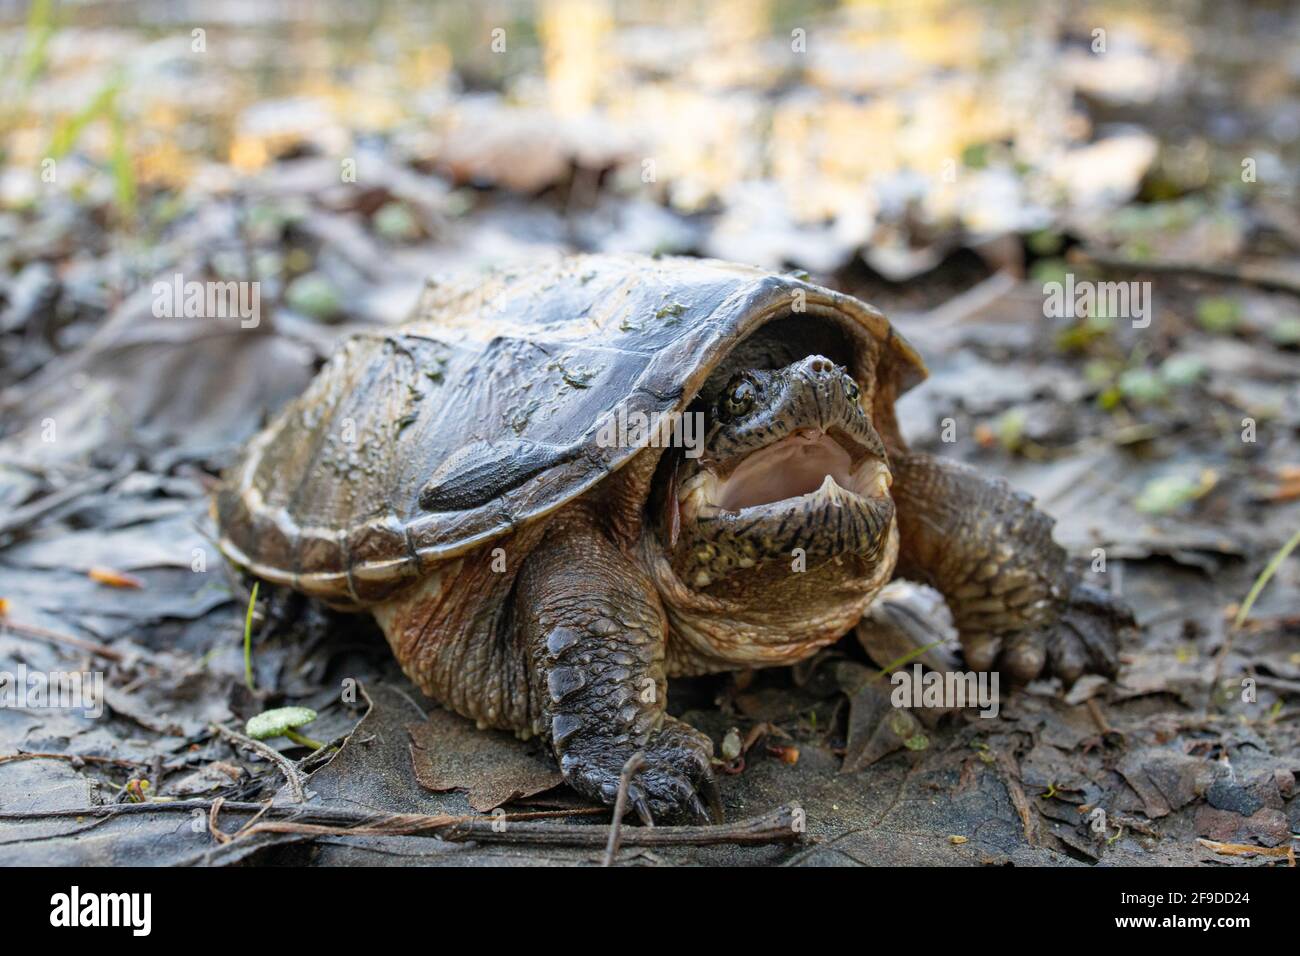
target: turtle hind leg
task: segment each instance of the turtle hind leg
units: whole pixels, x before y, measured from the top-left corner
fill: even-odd
[[[899,575],[931,584],[943,594],[953,614],[967,662],[978,670],[1003,669],[1022,681],[1053,673],[1070,683],[1086,670],[1111,676],[1117,671],[1119,635],[1134,624],[1128,606],[1105,591],[1082,582],[1068,569],[1065,551],[1052,540],[1052,519],[1034,507],[1029,495],[1015,491],[1002,479],[986,477],[967,466],[920,453],[904,453],[892,459],[895,480],[893,487],[900,538]]]
[[[667,624],[658,596],[649,578],[610,541],[580,508],[550,526],[546,540],[533,551],[521,571],[516,600],[517,621],[531,668],[535,726],[550,743],[567,782],[585,796],[606,803],[615,803],[623,769],[634,754],[643,754],[642,767],[628,779],[628,803],[647,824],[666,817],[688,816],[708,821],[705,799],[717,804],[711,765],[713,746],[710,738],[665,713],[666,691],[665,651]]]

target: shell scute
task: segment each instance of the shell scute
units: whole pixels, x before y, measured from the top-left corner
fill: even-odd
[[[596,438],[614,415],[679,413],[737,342],[775,318],[789,317],[797,299],[809,317],[841,324],[891,377],[897,394],[926,374],[918,357],[879,312],[852,298],[790,277],[711,260],[609,256],[582,256],[471,281],[427,286],[411,322],[392,330],[358,335],[344,344],[303,394],[254,440],[217,495],[215,508],[224,551],[257,574],[341,603],[371,604],[435,565],[502,537],[574,499],[640,452],[639,448],[603,448]]]

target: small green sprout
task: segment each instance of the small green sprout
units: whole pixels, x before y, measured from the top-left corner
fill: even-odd
[[[324,744],[297,732],[296,728],[303,726],[315,720],[318,715],[313,709],[302,707],[286,707],[266,711],[251,718],[246,723],[245,730],[249,737],[258,740],[263,740],[283,736],[298,744],[309,748],[314,751],[322,748]]]
[[[1117,384],[1122,395],[1140,404],[1149,404],[1157,402],[1165,398],[1168,392],[1167,384],[1151,370],[1139,367],[1127,369],[1119,376]]]
[[[1210,333],[1227,334],[1235,332],[1242,323],[1242,310],[1238,301],[1225,297],[1206,297],[1197,302],[1196,317],[1201,327]]]
[[[1155,478],[1147,482],[1139,493],[1134,503],[1136,508],[1143,513],[1156,515],[1167,514],[1188,503],[1202,497],[1215,487],[1219,478],[1213,470],[1204,469],[1198,477],[1182,474],[1175,474]]]
[[[391,201],[376,210],[372,218],[372,223],[376,231],[385,239],[395,242],[407,242],[418,238],[420,234],[420,227],[414,215],[407,205],[399,201]]]
[[[312,272],[298,276],[285,289],[285,300],[292,309],[315,319],[326,321],[338,316],[343,310],[342,300],[340,294],[332,282],[322,274]]]

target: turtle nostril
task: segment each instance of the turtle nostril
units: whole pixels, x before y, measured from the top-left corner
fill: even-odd
[[[835,367],[833,361],[821,356],[812,356],[807,361],[809,371],[817,375],[829,375],[834,371]]]

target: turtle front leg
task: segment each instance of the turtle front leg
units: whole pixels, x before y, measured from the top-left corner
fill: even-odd
[[[628,803],[645,822],[684,814],[708,821],[702,794],[717,802],[711,766],[713,747],[711,738],[666,714],[666,617],[650,579],[605,536],[590,517],[579,512],[557,519],[521,571],[515,607],[531,669],[536,727],[550,741],[567,783],[584,795],[611,805],[616,799],[622,771],[630,756],[642,751],[645,761],[628,786]]]
[[[953,614],[967,662],[978,670],[1005,669],[1021,681],[1052,673],[1070,683],[1086,670],[1111,676],[1117,671],[1119,632],[1134,624],[1130,609],[1107,592],[1079,580],[1067,567],[1065,551],[1051,539],[1052,519],[1034,507],[1032,497],[1011,488],[1004,480],[984,476],[967,466],[921,453],[907,453],[890,459],[894,474],[893,492],[900,535],[899,575],[930,584],[943,594]]]

